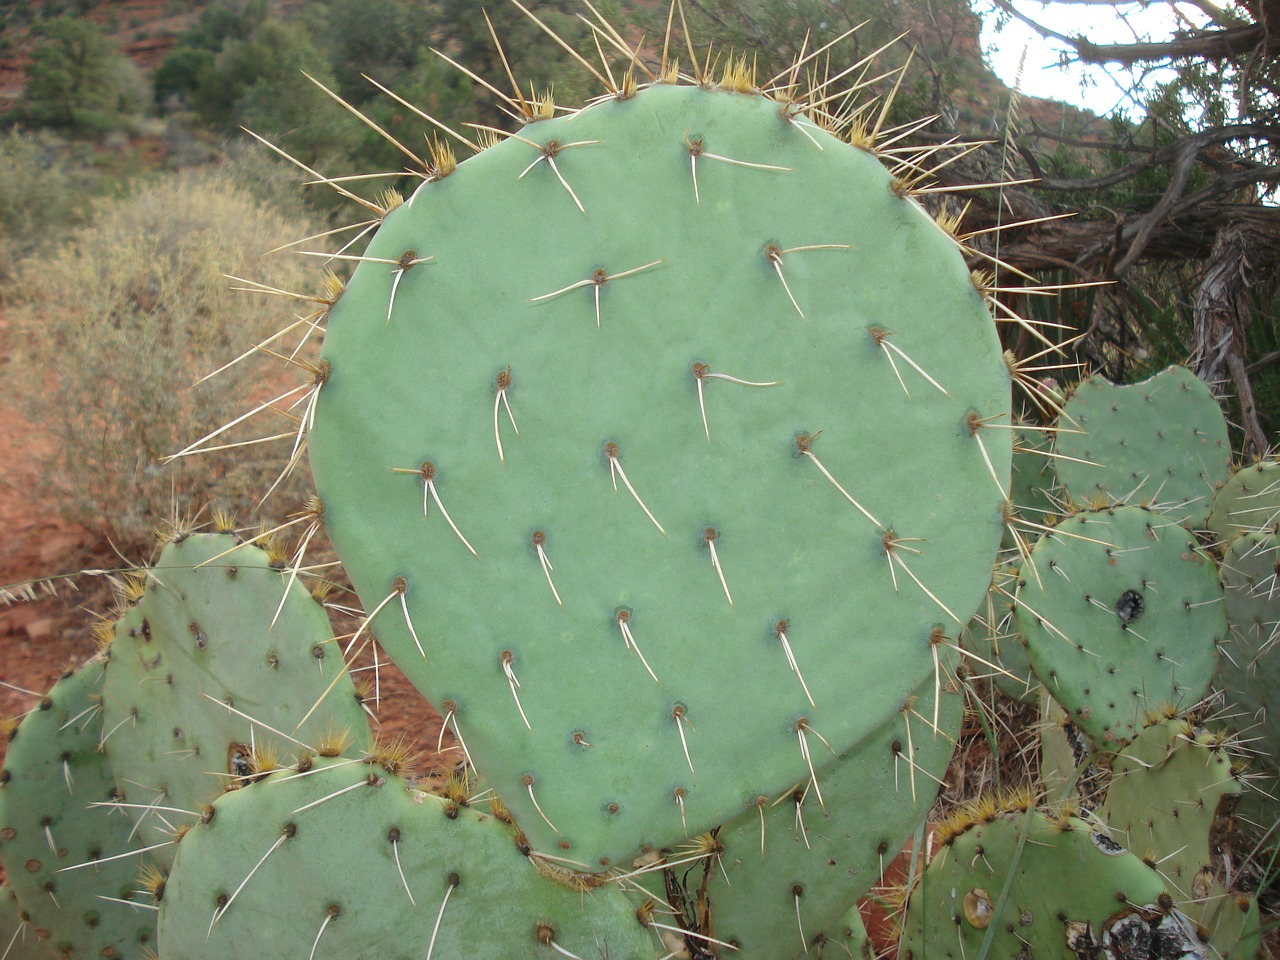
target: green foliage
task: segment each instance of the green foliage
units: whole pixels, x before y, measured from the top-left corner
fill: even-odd
[[[154,102],[163,107],[172,97],[184,104],[189,104],[190,99],[199,85],[200,78],[213,70],[215,55],[211,51],[195,47],[178,47],[170,53],[157,69],[153,76]]]
[[[424,67],[436,59],[429,49],[436,39],[439,13],[434,6],[408,0],[329,0],[319,8],[323,11],[323,25],[318,32],[333,68],[338,91],[348,102],[359,103],[369,99],[375,91],[362,74],[368,73],[429,113],[431,108],[415,98],[404,94],[399,88],[403,84],[417,81]]]
[[[259,259],[270,248],[315,231],[296,220],[286,220],[233,184],[227,172],[181,173],[142,186],[122,199],[99,202],[91,224],[71,234],[63,245],[19,263],[9,299],[17,359],[5,376],[7,392],[23,396],[27,411],[53,441],[33,454],[68,519],[111,532],[117,543],[147,542],[152,528],[167,515],[201,509],[214,494],[246,511],[278,471],[277,454],[257,446],[225,451],[218,460],[190,458],[166,467],[160,460],[243,410],[253,378],[243,363],[213,381],[192,387],[209,369],[210,357],[235,357],[271,333],[288,313],[273,300],[266,306],[230,289],[224,273],[253,277],[286,288],[306,282],[297,261]]]
[[[296,20],[285,22],[267,19],[246,39],[226,42],[209,67],[201,72],[190,97],[196,112],[205,122],[229,133],[242,126],[269,138],[303,162],[314,162],[317,158],[344,154],[358,129],[357,121],[334,110],[325,95],[304,75],[304,71],[331,88],[335,82],[326,57],[317,49],[304,22]]]
[[[40,24],[34,32],[39,41],[25,70],[25,82],[17,110],[20,117],[33,125],[59,127],[78,133],[97,133],[122,126],[125,116],[137,109],[135,70],[94,22],[79,18],[58,17]]]

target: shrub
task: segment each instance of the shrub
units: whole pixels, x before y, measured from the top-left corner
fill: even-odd
[[[86,175],[73,169],[64,159],[62,146],[46,134],[33,134],[13,130],[0,138],[0,283],[7,281],[15,263],[51,242],[51,237],[64,235],[67,227],[81,220],[85,211]]]
[[[5,390],[27,397],[27,413],[57,444],[37,458],[49,489],[67,518],[131,544],[141,543],[160,520],[204,508],[216,487],[220,500],[243,514],[270,484],[288,452],[280,443],[238,447],[213,457],[188,457],[166,464],[161,460],[234,418],[262,394],[264,379],[242,363],[211,381],[192,387],[200,377],[278,329],[290,302],[234,292],[224,273],[257,279],[278,287],[305,290],[310,272],[300,258],[285,254],[261,260],[268,249],[312,232],[234,186],[227,171],[177,173],[143,186],[125,198],[100,204],[91,223],[60,248],[18,264],[11,317],[17,347]],[[266,412],[237,438],[290,431],[292,422]],[[290,508],[286,490],[274,506],[278,512]]]
[[[71,17],[58,17],[45,22],[34,32],[39,41],[25,69],[25,82],[18,106],[18,115],[33,125],[59,127],[83,134],[98,134],[123,125],[124,116],[138,108],[142,89],[137,69],[122,54],[102,29],[89,21]]]

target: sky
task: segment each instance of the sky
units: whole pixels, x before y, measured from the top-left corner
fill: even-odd
[[[1126,106],[1131,115],[1140,111],[1125,90],[1133,81],[1126,71],[1114,65],[1107,68],[1074,65],[1066,70],[1058,68],[1059,54],[1066,44],[1044,39],[1019,21],[1012,20],[999,32],[995,31],[994,7],[980,2],[975,7],[983,18],[982,46],[992,68],[1007,86],[1018,86],[1025,95],[1055,99],[1085,107],[1099,114],[1108,114],[1118,106]],[[1138,38],[1162,39],[1169,36],[1178,23],[1170,5],[1163,3],[1128,3],[1118,5],[1079,3],[1044,3],[1037,0],[1012,0],[1019,12],[1065,35],[1083,34],[1095,42],[1132,42]],[[1019,64],[1025,52],[1026,58],[1019,83]],[[1198,23],[1204,18],[1192,9]],[[1170,72],[1155,76],[1169,79]]]

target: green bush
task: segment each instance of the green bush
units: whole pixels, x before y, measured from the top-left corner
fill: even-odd
[[[0,139],[0,285],[7,281],[16,262],[49,244],[54,237],[64,236],[66,228],[80,221],[86,211],[86,174],[65,162],[61,145],[47,134],[12,130]]]
[[[143,186],[125,198],[99,204],[91,223],[57,249],[19,264],[11,298],[15,353],[4,390],[27,398],[27,413],[57,445],[36,455],[50,491],[69,519],[112,534],[117,543],[140,543],[161,519],[200,509],[214,495],[243,514],[270,484],[283,458],[280,443],[240,447],[208,457],[189,457],[166,464],[161,460],[235,417],[279,382],[296,383],[296,375],[265,377],[248,361],[193,389],[193,383],[219,363],[246,350],[286,322],[292,302],[234,292],[224,272],[257,279],[277,287],[307,291],[311,267],[289,253],[262,260],[268,249],[313,232],[302,222],[284,217],[237,185],[226,171],[177,173]],[[287,432],[294,424],[279,415],[263,414],[237,437]],[[291,509],[286,495],[274,504],[276,511]]]
[[[84,19],[62,16],[43,22],[33,32],[38,40],[25,71],[25,82],[17,109],[18,116],[31,125],[63,128],[81,134],[97,134],[123,126],[127,115],[139,109],[141,86],[136,69],[97,25]]]

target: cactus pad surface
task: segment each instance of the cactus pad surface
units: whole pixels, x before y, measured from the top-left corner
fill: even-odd
[[[330,316],[309,455],[328,531],[367,609],[382,606],[373,628],[406,675],[460,730],[476,766],[512,808],[534,845],[601,867],[629,862],[641,848],[724,822],[754,797],[784,791],[807,770],[796,733],[803,720],[841,751],[872,733],[932,669],[928,635],[936,623],[963,624],[981,600],[1000,536],[1010,457],[1009,423],[1010,379],[991,318],[953,242],[874,159],[765,96],[661,83],[567,116],[537,122],[461,164],[386,216]]]
[[[1056,441],[1058,478],[1075,504],[1095,504],[1100,496],[1106,502],[1149,503],[1181,522],[1199,524],[1208,516],[1216,493],[1229,478],[1231,452],[1224,413],[1208,387],[1185,367],[1170,367],[1144,382],[1118,386],[1097,375],[1082,381],[1064,406]]]
[[[368,724],[349,678],[342,675],[342,658],[323,609],[301,584],[271,565],[264,551],[223,534],[196,534],[166,546],[155,566],[148,571],[145,592],[117,623],[103,690],[104,723],[119,785],[141,808],[130,810],[139,825],[139,834],[148,845],[171,839],[175,824],[190,823],[190,818],[157,817],[146,810],[147,803],[196,811],[227,788],[237,786],[268,756],[279,763],[330,734],[344,731],[355,746],[368,745]]]
[[[1216,566],[1200,551],[1191,533],[1162,515],[1140,507],[1119,507],[1075,514],[1034,545],[1030,561],[1038,575],[1023,567],[1015,614],[1034,669],[1047,691],[1065,707],[1071,718],[1100,748],[1109,750],[1134,738],[1149,715],[1158,714],[1166,703],[1178,708],[1189,708],[1206,692],[1217,663],[1217,646],[1226,637],[1226,621]]]
[[[156,919],[151,898],[136,880],[144,857],[133,855],[142,847],[122,810],[103,805],[119,802],[108,754],[99,749],[103,731],[100,692],[104,675],[102,660],[94,659],[58,682],[19,726],[8,748],[0,794],[0,853],[10,886],[30,924],[25,937],[59,956],[111,956],[127,960],[141,960],[156,941]]]

